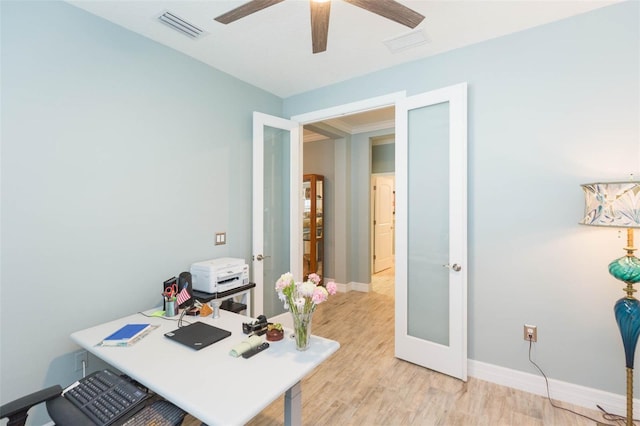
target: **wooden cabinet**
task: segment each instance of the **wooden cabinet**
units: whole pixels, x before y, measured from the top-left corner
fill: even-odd
[[[304,198],[303,221],[303,273],[305,281],[309,274],[316,273],[322,278],[323,274],[324,247],[323,243],[324,239],[323,187],[324,179],[323,175],[309,174],[305,174],[303,180]]]

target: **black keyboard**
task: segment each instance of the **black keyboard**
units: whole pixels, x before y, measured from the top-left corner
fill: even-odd
[[[151,425],[156,426],[173,426],[181,424],[186,414],[186,412],[173,404],[165,400],[158,400],[147,406],[142,410],[138,412],[130,419],[125,422],[122,426],[147,426]]]
[[[144,402],[149,395],[130,381],[108,370],[102,370],[91,374],[67,388],[62,395],[76,406],[97,425],[105,426],[110,425],[122,418],[130,416],[144,406]]]

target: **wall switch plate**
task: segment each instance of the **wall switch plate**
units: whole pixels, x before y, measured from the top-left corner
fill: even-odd
[[[524,327],[524,340],[528,341],[537,342],[537,326],[533,325],[529,325],[525,324]]]
[[[222,245],[226,244],[226,232],[219,232],[215,234],[215,245]]]

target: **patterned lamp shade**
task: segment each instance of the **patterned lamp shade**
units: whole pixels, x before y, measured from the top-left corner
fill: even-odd
[[[612,182],[608,183],[594,183],[581,185],[584,191],[585,197],[585,215],[580,223],[585,225],[618,227],[629,228],[640,228],[640,182]]]

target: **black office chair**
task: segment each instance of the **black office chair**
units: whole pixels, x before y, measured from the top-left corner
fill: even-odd
[[[96,426],[82,412],[61,396],[62,390],[61,385],[56,385],[40,390],[0,406],[0,419],[8,418],[7,426],[23,426],[28,416],[28,411],[33,407],[41,403],[45,402],[48,413],[52,420],[58,425]]]

